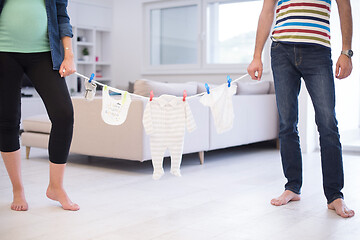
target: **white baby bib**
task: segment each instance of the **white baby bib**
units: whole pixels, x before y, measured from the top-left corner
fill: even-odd
[[[131,98],[127,91],[121,91],[121,97],[120,99],[116,99],[110,96],[109,94],[109,90],[107,86],[104,86],[102,92],[102,110],[101,115],[104,122],[110,125],[120,125],[126,120],[129,107],[131,102]]]

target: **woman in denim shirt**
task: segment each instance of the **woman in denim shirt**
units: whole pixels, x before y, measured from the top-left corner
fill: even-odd
[[[19,140],[19,128],[21,113],[21,80],[24,73],[29,77],[44,103],[52,124],[49,143],[50,177],[49,185],[46,193],[48,198],[59,202],[65,210],[79,210],[79,206],[70,200],[63,187],[63,177],[73,133],[73,107],[65,81],[65,77],[75,72],[72,48],[71,44],[72,30],[69,17],[66,11],[68,0],[0,0],[0,151],[13,186],[13,202],[10,208],[17,211],[24,211],[28,209],[21,177],[21,156]],[[60,39],[64,50],[64,58],[62,55],[60,49]]]

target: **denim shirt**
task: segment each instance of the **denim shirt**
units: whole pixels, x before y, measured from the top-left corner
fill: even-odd
[[[59,70],[61,64],[63,60],[63,56],[60,41],[64,36],[73,37],[72,28],[70,24],[70,19],[67,13],[68,0],[45,0],[46,9],[48,21],[48,34],[50,47],[53,66],[53,70]],[[0,0],[0,14],[1,14],[5,1],[6,0]]]

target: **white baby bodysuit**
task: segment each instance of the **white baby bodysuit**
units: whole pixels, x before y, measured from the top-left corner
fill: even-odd
[[[131,98],[129,93],[125,91],[121,91],[121,99],[117,99],[113,98],[109,95],[109,90],[107,86],[104,86],[102,92],[102,110],[101,115],[104,122],[110,125],[120,125],[126,120],[129,107],[131,103]]]
[[[185,126],[189,132],[195,131],[196,125],[188,103],[188,102],[179,97],[168,95],[163,95],[158,98],[155,98],[147,103],[144,113],[143,120],[144,129],[149,136],[150,134],[150,144],[153,166],[154,168],[153,179],[158,180],[164,174],[163,165],[163,158],[166,150],[168,147],[171,157],[171,173],[177,176],[181,176],[180,171],[180,166],[182,158],[185,130]]]
[[[210,94],[205,93],[200,99],[200,101],[203,105],[211,107],[210,108],[213,116],[216,129],[217,133],[221,133],[225,132],[229,130],[233,127],[234,115],[233,105],[232,101],[232,97],[236,92],[237,85],[231,84],[229,88],[227,84],[224,84],[212,90],[210,90]]]

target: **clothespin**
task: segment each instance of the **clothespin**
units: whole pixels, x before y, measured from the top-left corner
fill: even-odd
[[[228,87],[230,87],[232,79],[231,79],[229,75],[227,77]]]
[[[185,103],[186,96],[187,98],[187,94],[186,90],[184,90],[183,95],[183,100]]]
[[[205,82],[205,87],[207,91],[207,94],[210,94],[210,89],[208,84],[206,83]]]
[[[150,92],[150,101],[152,101],[154,96],[152,89]]]
[[[95,75],[96,74],[92,73],[89,80],[89,82],[90,84],[93,79],[94,79]]]

